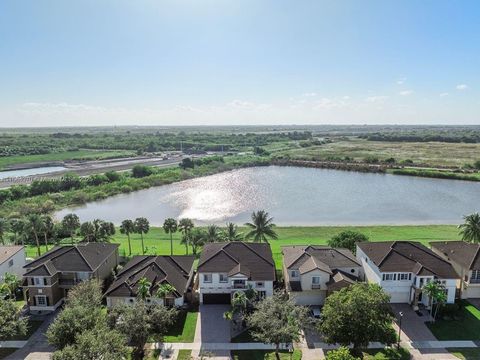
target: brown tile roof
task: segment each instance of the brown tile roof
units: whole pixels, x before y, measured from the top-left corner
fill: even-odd
[[[388,241],[386,242],[368,242],[358,243],[357,245],[382,272],[412,272],[418,275],[435,275],[440,278],[451,279],[455,279],[459,277],[449,262],[446,261],[425,246],[418,242],[408,241]]]
[[[8,260],[14,255],[20,251],[25,247],[23,246],[0,246],[0,265],[2,264]]]
[[[150,256],[146,255],[144,256],[135,256],[127,263],[122,271],[118,274],[116,279],[106,292],[104,296],[117,297],[135,297],[137,294],[139,280],[145,278],[152,283],[151,293],[155,293],[160,284],[168,283],[176,289],[176,297],[183,296],[187,289],[190,272],[192,271],[195,256]]]
[[[210,243],[205,245],[202,251],[197,270],[199,272],[217,272],[232,273],[238,269],[249,272],[249,280],[275,280],[275,267],[271,250],[269,244],[262,243],[238,242],[228,242],[226,243]]]
[[[356,267],[362,266],[355,258],[353,254],[347,249],[339,249],[326,246],[313,246],[294,246],[282,247],[282,252],[284,256],[284,263],[287,269],[293,268],[298,269],[302,274],[318,268],[330,274],[337,268]]]
[[[469,243],[462,241],[449,241],[445,242],[441,241],[442,242],[430,242],[430,246],[437,249],[441,252],[447,257],[451,260],[459,264],[463,267],[470,270],[476,269],[480,269],[480,244],[474,243]]]
[[[24,266],[28,270],[25,275],[29,275],[39,271],[35,268],[45,265],[48,269],[46,271],[52,275],[57,272],[67,271],[92,272],[96,270],[112,253],[117,251],[119,244],[103,243],[82,243],[72,246],[73,245],[55,247],[43,255]]]

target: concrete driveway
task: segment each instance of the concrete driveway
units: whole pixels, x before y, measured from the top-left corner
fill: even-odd
[[[207,305],[201,304],[199,307],[199,318],[197,322],[195,334],[194,342],[203,344],[208,343],[229,343],[231,339],[230,334],[230,322],[224,319],[223,316],[224,312],[230,310],[230,305]],[[195,358],[201,353],[208,354],[210,359],[221,360],[226,360],[230,359],[230,351],[226,350],[221,350],[209,351],[200,349],[202,350],[192,352],[192,356]]]
[[[391,304],[392,308],[396,317],[399,318],[399,312],[403,312],[402,327],[402,334],[401,339],[407,341],[431,341],[436,340],[435,336],[431,332],[424,322],[429,321],[429,315],[424,311],[423,316],[419,316],[416,312],[412,310],[411,306],[407,304]],[[398,319],[396,322],[398,326]]]
[[[401,341],[412,342],[433,341],[437,340],[425,324],[430,318],[429,314],[425,311],[423,312],[423,316],[419,316],[416,312],[412,310],[411,306],[407,304],[391,304],[392,308],[397,319],[394,326],[394,327],[398,334],[398,323],[399,312],[403,312]],[[438,349],[410,349],[413,360],[459,360],[442,347]]]

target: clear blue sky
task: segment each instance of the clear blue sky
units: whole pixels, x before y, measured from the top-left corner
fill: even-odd
[[[405,1],[357,1],[207,0],[64,1],[2,0],[0,4],[0,126],[94,125],[121,124],[162,125],[191,124],[352,124],[375,123],[423,124],[480,124],[480,1],[421,0]]]

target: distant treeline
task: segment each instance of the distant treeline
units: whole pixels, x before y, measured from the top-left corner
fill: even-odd
[[[361,135],[358,137],[373,141],[403,142],[437,142],[460,143],[480,143],[480,131],[470,130],[464,130],[462,131],[455,131],[429,132],[423,131],[407,133],[397,132],[374,133],[370,134]]]
[[[176,151],[183,150],[188,153],[202,153],[208,151],[234,151],[243,150],[248,147],[263,146],[276,142],[292,140],[312,140],[312,133],[307,131],[301,132],[296,131],[275,133],[188,133],[181,131],[177,133],[165,132],[148,132],[142,133],[125,131],[120,133],[78,133],[58,132],[47,134],[43,133],[37,134],[28,133],[20,134],[5,133],[0,135],[0,156],[29,155],[45,154],[66,151],[72,151],[80,149],[105,150],[133,150],[139,153],[148,152]]]

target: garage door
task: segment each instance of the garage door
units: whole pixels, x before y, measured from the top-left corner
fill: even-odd
[[[409,303],[409,293],[401,292],[391,292],[390,294],[391,296],[391,298],[390,302],[393,303]]]
[[[227,294],[203,294],[203,304],[230,304],[231,302],[231,297],[229,293],[225,293]]]

